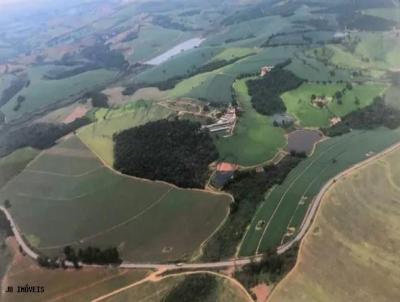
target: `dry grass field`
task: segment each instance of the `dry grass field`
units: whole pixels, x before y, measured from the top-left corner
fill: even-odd
[[[270,302],[345,302],[349,301],[356,302],[372,301],[377,302],[389,302],[398,301],[400,296],[400,158],[400,151],[397,150],[342,179],[328,192],[323,201],[315,222],[303,243],[300,252],[299,260],[295,268],[278,286],[271,296]]]
[[[8,238],[8,246],[13,252],[14,256],[5,278],[2,280],[2,292],[0,295],[0,301],[9,302],[44,302],[42,301],[63,302],[71,301],[78,302],[86,302],[112,291],[143,279],[149,271],[141,270],[100,269],[87,268],[78,270],[71,269],[67,270],[58,269],[56,270],[43,269],[37,266],[29,257],[21,255],[17,250],[16,242]],[[44,293],[16,293],[17,286],[24,286],[27,284],[30,286],[44,286]],[[4,293],[4,288],[8,286],[14,286],[14,294]]]

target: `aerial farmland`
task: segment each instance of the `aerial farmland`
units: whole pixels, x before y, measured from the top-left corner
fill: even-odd
[[[397,149],[400,138],[400,22],[398,1],[380,0],[357,1],[193,0],[147,1],[61,0],[33,2],[23,0],[0,3],[0,98],[0,301],[71,301],[258,301],[333,301],[397,301],[396,232]],[[28,293],[19,300],[16,290]]]

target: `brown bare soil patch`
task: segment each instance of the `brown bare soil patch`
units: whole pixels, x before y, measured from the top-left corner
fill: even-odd
[[[261,283],[251,289],[251,292],[255,294],[257,298],[256,301],[259,302],[266,302],[270,292],[270,290],[266,283]]]
[[[66,124],[68,124],[74,121],[79,118],[81,118],[89,111],[89,107],[88,106],[80,105],[78,107],[74,108],[72,112],[65,118],[63,122]]]

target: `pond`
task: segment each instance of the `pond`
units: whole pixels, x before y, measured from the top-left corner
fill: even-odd
[[[313,150],[316,143],[321,140],[323,136],[322,133],[316,130],[309,130],[303,129],[301,130],[296,130],[288,134],[288,142],[287,151],[305,152],[305,153],[309,155]]]
[[[175,46],[167,51],[156,57],[146,62],[145,63],[145,64],[154,65],[160,65],[174,56],[184,51],[186,51],[196,47],[200,45],[205,39],[197,37],[198,38],[193,38],[183,42]]]

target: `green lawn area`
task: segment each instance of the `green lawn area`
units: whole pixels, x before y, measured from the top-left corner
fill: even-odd
[[[112,246],[118,247],[124,260],[143,262],[169,261],[191,257],[203,241],[211,235],[226,216],[231,198],[225,194],[215,194],[200,190],[189,190],[177,188],[165,183],[149,181],[121,175],[105,167],[91,151],[86,148],[76,136],[72,136],[56,146],[43,152],[37,159],[0,191],[2,197],[11,201],[11,213],[23,234],[34,248],[46,255],[59,255],[65,245],[71,245],[76,247],[89,246],[107,247]]]
[[[254,48],[244,48],[235,47],[231,48],[226,48],[218,54],[212,59],[212,61],[225,60],[229,60],[242,57],[258,52],[258,49]]]
[[[113,148],[113,134],[126,129],[142,125],[148,122],[166,118],[173,116],[174,112],[151,101],[138,100],[124,105],[119,108],[113,109],[98,109],[95,114],[96,122],[78,130],[78,135],[82,140],[94,153],[112,167],[114,159]]]
[[[24,114],[35,111],[57,102],[74,96],[85,90],[89,90],[109,82],[113,79],[116,74],[116,72],[103,69],[95,70],[82,73],[81,74],[64,79],[58,80],[46,80],[41,77],[46,73],[46,71],[54,67],[53,66],[44,66],[37,66],[31,67],[28,71],[28,75],[31,82],[29,86],[25,88],[5,105],[0,109],[6,114],[8,121],[21,116]],[[16,100],[18,95],[26,96],[26,100],[22,103],[21,107],[18,111],[14,111]]]
[[[359,162],[366,159],[369,152],[377,153],[398,142],[400,138],[400,130],[389,130],[384,128],[370,131],[354,131],[348,134],[330,139],[319,144],[313,155],[302,162],[293,170],[281,185],[277,186],[267,194],[251,224],[248,232],[245,236],[240,252],[240,256],[247,256],[273,248],[287,241],[292,236],[285,236],[289,228],[293,228],[295,235],[301,224],[308,208],[313,198],[327,181],[342,171]],[[265,228],[256,231],[256,225],[261,220],[265,220]]]
[[[21,172],[25,168],[27,164],[35,158],[39,153],[39,151],[28,147],[29,148],[18,149],[20,150],[15,151],[6,157],[0,158],[0,189],[10,180]]]
[[[141,73],[135,77],[135,82],[141,82],[152,83],[162,81],[177,76],[183,76],[211,60],[224,49],[221,47],[202,47],[189,50],[172,58],[165,62]]]
[[[157,56],[178,44],[192,37],[194,33],[188,32],[183,32],[178,30],[170,29],[165,28],[153,25],[147,25],[141,29],[138,38],[134,40],[121,44],[123,48],[124,47],[133,47],[133,54],[127,59],[132,63],[139,62],[147,60]]]
[[[311,97],[313,94],[317,96],[325,95],[327,98],[331,98],[335,93],[336,91],[341,90],[346,86],[342,84],[329,84],[325,85],[321,84],[312,84],[304,83],[297,89],[284,93],[282,96],[288,112],[297,118],[302,126],[307,127],[325,127],[329,126],[329,121],[334,115],[341,117],[357,109],[369,105],[373,100],[373,98],[381,94],[384,90],[385,86],[376,84],[360,85],[353,85],[353,90],[347,90],[342,99],[343,103],[340,105],[334,100],[332,100],[328,103],[327,108],[320,108],[311,104]],[[355,102],[357,96],[361,104],[357,105]]]
[[[247,93],[247,87],[244,79],[234,82],[234,88],[236,91],[240,105],[244,112],[240,117],[236,126],[233,136],[226,138],[221,137],[214,139],[220,154],[220,160],[239,164],[243,166],[250,166],[262,163],[273,158],[280,148],[285,147],[286,141],[283,130],[279,128],[273,127],[271,118],[260,114],[255,111],[251,104],[249,95]]]

